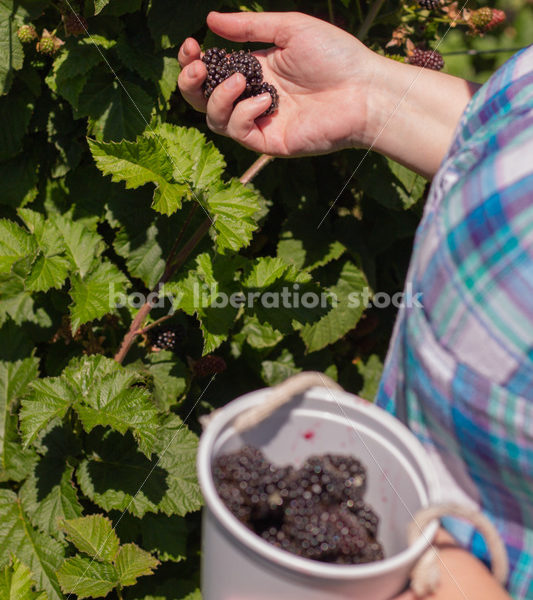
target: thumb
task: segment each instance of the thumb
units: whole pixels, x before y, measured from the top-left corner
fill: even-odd
[[[278,46],[286,45],[291,27],[299,17],[298,13],[284,12],[274,13],[276,12],[255,13],[251,12],[227,13],[210,12],[207,18],[207,24],[214,33],[229,40],[240,42],[251,41],[273,43]]]

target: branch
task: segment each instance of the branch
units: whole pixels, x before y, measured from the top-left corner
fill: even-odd
[[[126,357],[136,337],[143,329],[143,323],[151,311],[152,303],[156,303],[161,286],[171,278],[186,261],[191,253],[209,230],[212,222],[210,217],[206,218],[199,226],[179,252],[177,250],[179,244],[184,235],[186,229],[190,223],[197,207],[196,203],[189,213],[168,256],[163,273],[150,295],[153,301],[148,301],[141,307],[131,323],[130,327],[123,339],[120,347],[114,358],[118,363],[122,363]],[[262,154],[245,172],[240,179],[241,183],[245,185],[253,180],[254,178],[274,157]]]
[[[361,26],[357,34],[357,36],[360,41],[364,41],[378,14],[384,4],[385,0],[374,0],[374,1]]]

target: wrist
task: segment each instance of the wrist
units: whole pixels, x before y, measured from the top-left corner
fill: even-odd
[[[377,56],[376,66],[367,98],[367,120],[364,135],[366,146],[381,153],[430,178],[435,174],[451,142],[458,122],[465,108],[478,86],[452,76],[435,71],[401,63],[381,56]]]

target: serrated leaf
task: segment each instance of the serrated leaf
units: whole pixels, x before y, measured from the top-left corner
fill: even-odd
[[[3,600],[47,600],[47,594],[44,592],[37,592],[33,591],[34,583],[30,569],[22,563],[15,557],[13,557],[10,564],[6,566],[0,574],[0,597]]]
[[[40,252],[32,265],[25,281],[26,288],[31,291],[47,291],[52,288],[60,289],[68,276],[70,264],[68,259],[63,256],[48,256]]]
[[[64,555],[64,550],[60,543],[49,536],[34,529],[21,507],[16,494],[9,490],[0,489],[0,566],[7,564],[10,558],[10,554],[14,554],[25,564],[29,567],[33,574],[38,588],[47,591],[50,600],[62,600],[59,585],[55,573],[61,562]]]
[[[153,447],[159,425],[158,413],[150,400],[150,394],[143,388],[121,389],[120,372],[106,377],[96,383],[94,391],[85,398],[85,403],[76,405],[76,409],[85,430],[90,433],[97,425],[108,426],[123,434],[130,429],[144,453],[149,456]]]
[[[139,577],[152,574],[155,568],[159,565],[159,561],[149,553],[132,543],[121,546],[115,560],[115,566],[122,586],[127,586],[134,585]]]
[[[261,324],[255,317],[246,317],[244,325],[240,332],[245,338],[247,343],[252,347],[258,349],[270,348],[280,343],[283,338],[283,334],[266,323]]]
[[[336,341],[342,337],[356,325],[364,309],[362,294],[364,288],[367,284],[366,279],[362,271],[348,260],[342,267],[335,285],[329,287],[327,291],[336,299],[336,306],[332,306],[317,322],[305,324],[299,333],[309,352],[317,351]]]
[[[161,410],[168,411],[170,407],[175,405],[182,400],[183,395],[187,388],[187,378],[189,374],[189,370],[183,362],[175,357],[171,351],[160,351],[156,353],[150,353],[141,367],[152,380],[153,384],[153,399]]]
[[[73,301],[70,307],[71,325],[74,332],[83,324],[92,320],[100,318],[114,310],[117,294],[124,294],[127,282],[127,278],[115,265],[107,261],[98,263],[94,268],[83,277],[75,275],[71,277],[71,289],[69,293]]]
[[[58,519],[72,519],[82,514],[82,507],[77,497],[76,490],[73,484],[73,474],[74,470],[72,466],[65,465],[64,459],[52,458],[45,456],[36,465],[33,471],[24,483],[20,491],[20,499],[24,510],[34,526],[48,534],[58,537]]]
[[[157,515],[148,513],[142,518],[140,522],[143,546],[150,551],[156,553],[160,560],[167,561],[180,562],[186,558],[187,544],[187,525],[185,519],[176,515],[168,516],[159,514]]]
[[[28,358],[14,362],[0,362],[0,476],[10,470],[22,455],[22,451],[19,447],[19,438],[15,408],[15,403],[24,393],[29,383],[38,377],[38,358]]]
[[[277,359],[273,360],[266,360],[261,363],[261,375],[264,381],[270,386],[276,385],[284,381],[289,377],[301,371],[302,370],[295,365],[294,357],[286,347]]]
[[[30,391],[28,395],[22,402],[21,409],[19,415],[21,432],[26,447],[33,441],[39,432],[43,429],[55,418],[62,418],[76,399],[76,391],[70,383],[61,377],[37,379],[30,384]]]
[[[189,128],[163,123],[156,130],[157,135],[164,139],[173,160],[174,176],[177,180],[189,180],[195,189],[207,189],[220,182],[226,164],[223,156],[211,141],[207,141],[205,135],[195,128]]]
[[[106,597],[118,584],[118,575],[113,565],[106,563],[97,562],[81,556],[75,556],[64,561],[57,573],[58,579],[64,594],[76,594],[79,599]]]
[[[14,11],[14,2],[0,2],[0,94],[7,94],[11,85],[14,71],[22,69],[24,58],[24,51],[16,33],[18,28],[22,23],[20,16],[16,14],[16,8]]]
[[[142,88],[125,78],[122,73],[120,80],[112,73],[102,67],[93,71],[79,95],[78,102],[78,116],[90,116],[89,131],[99,140],[107,141],[132,140],[142,133],[148,126],[154,106],[154,101]]]
[[[0,273],[9,273],[13,265],[24,258],[33,256],[37,250],[37,244],[34,238],[27,232],[12,221],[5,219],[0,219]]]
[[[390,170],[401,183],[402,186],[395,185],[396,190],[402,202],[404,210],[410,208],[422,197],[427,185],[427,180],[422,176],[392,160],[387,158]]]
[[[102,515],[90,515],[73,519],[64,519],[60,521],[59,526],[64,532],[68,540],[74,544],[79,551],[89,555],[90,557],[99,561],[108,562],[112,562],[115,558],[119,549],[119,540],[114,530],[110,520]]]
[[[234,179],[229,183],[207,194],[208,210],[214,218],[214,226],[217,233],[216,240],[217,251],[223,254],[227,249],[236,252],[249,244],[253,233],[257,228],[257,224],[253,217],[260,207],[257,193],[241,184],[238,180]]]
[[[104,174],[112,176],[112,182],[124,181],[127,188],[135,188],[152,182],[156,187],[154,194],[154,208],[164,214],[171,214],[181,207],[182,198],[187,197],[190,188],[182,184],[178,184],[173,181],[173,167],[167,151],[158,138],[152,137],[141,137],[136,142],[106,143],[89,140],[89,145],[97,166]]]
[[[107,511],[115,509],[122,511],[127,510],[135,516],[141,517],[148,512],[162,512],[168,515],[182,515],[200,508],[202,501],[196,476],[195,461],[197,442],[196,436],[185,427],[179,419],[173,418],[170,423],[160,429],[156,447],[158,455],[149,460],[139,452],[132,438],[109,432],[98,444],[98,459],[84,459],[77,470],[77,480],[84,494],[99,506]]]
[[[99,255],[103,248],[103,241],[99,234],[95,231],[88,228],[84,222],[80,221],[75,221],[63,215],[55,215],[51,219],[57,230],[65,246],[67,255],[70,259],[72,265],[80,276],[82,278],[86,275],[91,265],[94,258]]]

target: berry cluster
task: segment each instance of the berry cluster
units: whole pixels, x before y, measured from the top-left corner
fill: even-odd
[[[440,71],[444,66],[444,60],[441,54],[434,50],[424,50],[416,47],[409,55],[408,62],[413,65]]]
[[[158,350],[170,350],[174,352],[178,351],[179,348],[185,339],[185,329],[180,325],[176,325],[171,327],[158,327],[148,330],[148,339],[153,349]]]
[[[69,13],[63,15],[62,18],[65,31],[67,36],[71,35],[77,37],[81,35],[85,35],[87,32],[88,24],[86,19],[82,15],[76,14],[71,11],[67,12]]]
[[[495,28],[506,20],[506,16],[504,11],[498,9],[494,9],[486,6],[469,12],[467,22],[471,28],[473,34],[482,34]]]
[[[377,541],[378,518],[371,508],[364,502],[363,497],[366,487],[366,471],[358,460],[350,456],[328,455],[310,457],[299,470],[289,466],[276,466],[267,461],[258,449],[245,445],[239,451],[217,457],[213,465],[213,475],[218,494],[231,512],[245,525],[270,543],[282,549],[305,558],[339,564],[357,564],[383,559],[382,545]]]
[[[17,31],[17,35],[20,41],[24,44],[28,43],[36,39],[38,39],[38,35],[36,29],[31,25],[22,25]]]
[[[248,51],[242,50],[228,54],[226,50],[214,47],[207,50],[202,59],[207,68],[207,75],[203,88],[205,97],[209,98],[218,85],[235,73],[241,73],[246,79],[246,89],[236,101],[236,103],[248,98],[268,92],[271,96],[271,105],[261,116],[271,115],[278,108],[279,98],[276,88],[272,85],[263,81],[263,75],[261,65],[257,58]]]
[[[428,10],[432,10],[436,8],[441,4],[440,0],[418,0],[418,5],[419,3],[420,7]]]

